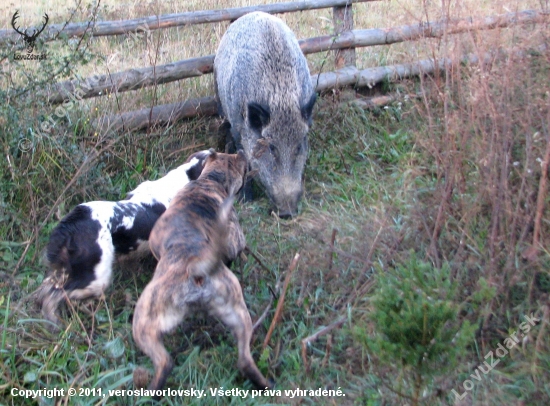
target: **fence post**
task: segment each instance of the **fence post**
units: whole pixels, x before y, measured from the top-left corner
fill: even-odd
[[[350,31],[354,29],[352,3],[348,2],[345,6],[333,7],[333,22],[335,30],[335,35],[338,35],[346,31]],[[348,49],[335,50],[335,68],[339,69],[345,66],[356,66],[356,53],[355,48],[348,48]]]

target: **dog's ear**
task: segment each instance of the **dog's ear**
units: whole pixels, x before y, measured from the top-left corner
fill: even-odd
[[[237,153],[237,157],[239,161],[242,161],[247,162],[245,154],[243,150],[241,149],[239,149]]]
[[[212,148],[209,149],[209,154],[205,160],[204,164],[205,168],[207,164],[216,160],[218,156],[217,157],[217,152]]]

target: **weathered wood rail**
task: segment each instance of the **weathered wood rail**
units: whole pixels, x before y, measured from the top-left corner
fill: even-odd
[[[355,48],[362,47],[384,45],[424,38],[434,38],[471,31],[486,30],[520,24],[550,22],[550,12],[543,10],[527,10],[481,18],[470,18],[447,20],[383,29],[353,29],[353,13],[352,4],[378,0],[305,0],[292,2],[154,16],[121,21],[109,21],[51,25],[40,39],[48,41],[58,39],[61,32],[69,37],[86,35],[99,36],[148,33],[149,31],[172,27],[234,20],[252,11],[261,11],[276,14],[333,7],[334,35],[330,35],[299,40],[303,54],[331,51],[335,51],[335,71],[311,76],[318,92],[336,87],[352,85],[357,86],[373,85],[382,81],[429,73],[456,62],[448,60],[426,60],[408,64],[372,68],[360,70],[355,67]],[[53,104],[64,102],[70,98],[79,100],[119,92],[129,91],[211,73],[213,69],[214,54],[156,66],[128,70],[107,75],[96,75],[92,77],[57,83],[45,90],[48,101]],[[166,125],[182,119],[200,115],[215,115],[218,109],[212,96],[165,105],[159,105],[117,115],[104,116],[94,121],[94,127],[103,132],[123,129],[127,131],[154,125]],[[11,30],[0,30],[0,44],[16,40],[20,36]],[[464,59],[472,62],[472,57]]]
[[[550,21],[550,14],[535,10],[526,10],[516,13],[509,13],[482,18],[469,18],[435,22],[382,29],[362,29],[343,32],[334,36],[324,36],[300,40],[300,46],[304,54],[309,54],[333,50],[381,45],[385,45],[431,37],[442,37],[444,33],[453,34],[476,30],[485,30],[505,27],[515,24],[524,24]],[[82,90],[80,94],[80,98],[90,98],[114,92],[123,92],[170,82],[211,73],[213,69],[214,54],[202,57],[189,59],[152,67],[128,70],[108,75],[100,75],[86,79],[61,82],[52,86],[47,100],[51,103],[60,103],[69,98],[69,94],[73,94],[79,86]],[[336,55],[336,64],[338,68],[345,66],[353,66],[354,59],[339,62],[340,55]],[[84,87],[80,86],[83,82],[88,84]]]
[[[178,13],[146,17],[128,20],[108,21],[103,21],[93,24],[89,22],[83,23],[59,24],[48,26],[39,38],[45,41],[55,40],[62,33],[69,37],[80,37],[88,33],[94,36],[124,35],[146,28],[151,31],[166,28],[234,20],[248,13],[255,11],[261,11],[272,14],[278,14],[335,7],[346,7],[354,3],[376,1],[378,0],[305,0],[292,2],[234,8]],[[11,29],[0,30],[0,43],[16,41],[20,36]]]
[[[457,59],[445,58],[420,60],[414,63],[393,65],[371,68],[360,70],[353,66],[347,66],[337,71],[312,75],[312,80],[318,92],[344,86],[371,86],[384,81],[394,81],[409,77],[430,74],[438,70],[448,69],[458,64],[467,63],[475,65],[489,63],[494,60],[509,55],[500,51],[485,54],[481,56],[470,54]],[[121,114],[101,117],[94,122],[94,127],[103,133],[122,130],[139,130],[147,127],[169,125],[182,119],[200,116],[211,116],[217,114],[217,105],[214,97],[203,97],[203,98],[187,100],[183,102],[161,105]],[[535,51],[542,52],[549,51],[544,45]],[[515,52],[514,56],[523,57],[522,53]]]

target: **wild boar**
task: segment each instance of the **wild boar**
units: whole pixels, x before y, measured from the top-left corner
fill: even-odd
[[[214,62],[215,84],[220,113],[229,122],[231,135],[237,149],[243,149],[251,169],[258,177],[279,216],[284,219],[298,214],[298,203],[303,193],[303,173],[309,149],[308,142],[308,132],[312,123],[312,112],[316,98],[307,63],[295,36],[288,26],[280,19],[262,12],[253,12],[238,19],[228,29],[221,40]]]

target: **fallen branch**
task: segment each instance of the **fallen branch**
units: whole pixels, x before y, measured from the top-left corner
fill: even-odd
[[[166,156],[166,160],[167,159],[177,154],[179,154],[186,151],[191,150],[195,151],[199,149],[200,147],[204,147],[205,145],[205,143],[198,143],[200,144],[196,144],[175,150],[170,153]]]
[[[274,300],[274,296],[273,293],[270,297],[270,298],[269,302],[264,311],[261,315],[256,321],[253,326],[252,329],[254,331],[258,328],[266,317],[270,310]]]
[[[300,257],[300,253],[296,253],[296,254],[290,265],[283,285],[283,289],[277,305],[274,317],[265,338],[262,348],[265,349],[269,343],[271,336],[272,335],[276,325],[281,317],[284,301],[290,280],[294,270]]]
[[[379,95],[367,98],[362,98],[344,102],[343,104],[350,104],[362,109],[373,109],[381,107],[388,105],[397,101],[409,99],[422,97],[421,93],[413,94],[401,94],[395,93],[393,94]]]
[[[335,227],[332,231],[330,246],[328,254],[328,273],[330,273],[332,269],[333,261],[334,246],[337,232],[338,231]]]
[[[312,342],[316,340],[320,337],[326,334],[332,330],[344,324],[347,318],[343,316],[334,322],[327,326],[321,329],[312,335],[302,340],[301,344],[302,346],[302,356],[303,362],[307,372],[309,372],[309,365],[307,361],[307,346]]]

